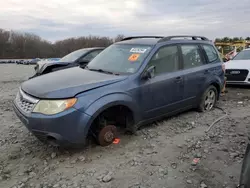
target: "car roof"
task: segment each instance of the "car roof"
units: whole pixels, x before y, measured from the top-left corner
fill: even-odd
[[[207,43],[211,44],[212,41],[211,41],[205,37],[201,36],[194,36],[180,35],[178,36],[169,36],[165,37],[161,36],[139,36],[127,37],[118,42],[114,43],[117,44],[127,44],[146,45],[152,45],[159,44],[163,42],[174,43],[195,43],[199,42],[203,43]],[[183,39],[178,39],[178,38],[182,38]],[[189,39],[187,38],[191,38],[191,40]],[[201,39],[198,39],[199,38]]]
[[[158,39],[154,38],[142,38],[140,39],[134,39],[128,40],[117,42],[115,43],[118,44],[134,44],[149,45],[154,45],[161,39],[156,38]]]
[[[92,50],[105,49],[105,47],[92,47],[90,48],[83,48],[78,50]]]

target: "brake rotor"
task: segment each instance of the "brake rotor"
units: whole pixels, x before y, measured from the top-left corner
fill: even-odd
[[[104,127],[103,127],[101,131],[99,132],[98,137],[98,141],[101,146],[107,146],[111,144],[112,144],[115,139],[116,137],[117,139],[117,130],[116,126],[112,125],[108,125]]]

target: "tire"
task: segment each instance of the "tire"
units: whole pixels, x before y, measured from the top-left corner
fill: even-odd
[[[250,177],[250,145],[248,145],[245,153],[244,158],[242,165],[240,177],[240,180],[239,185],[243,185],[240,187],[245,188],[250,188],[250,180],[249,175]]]
[[[198,111],[203,112],[210,111],[215,105],[217,101],[218,96],[218,92],[215,86],[211,85],[205,90],[205,91],[202,96],[200,102],[200,103],[198,107]]]

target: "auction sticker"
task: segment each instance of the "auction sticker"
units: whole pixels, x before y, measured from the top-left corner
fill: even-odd
[[[144,53],[148,50],[145,48],[133,48],[129,51],[131,52],[136,53]]]
[[[127,59],[130,61],[137,61],[140,56],[140,54],[133,54]]]

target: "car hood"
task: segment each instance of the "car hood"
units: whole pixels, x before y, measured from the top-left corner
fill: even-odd
[[[67,62],[53,61],[39,61],[38,63],[39,67],[42,67],[45,63],[46,65],[55,64],[67,64],[72,62]]]
[[[49,67],[53,65],[68,65],[69,63],[73,63],[71,62],[66,62],[52,61],[41,61],[39,62],[38,63],[38,67],[37,71],[38,73],[42,73],[47,67]]]
[[[249,71],[250,67],[250,60],[231,60],[225,63],[225,68],[228,69],[248,69]]]
[[[22,83],[21,87],[23,91],[35,97],[42,99],[51,99],[68,98],[73,97],[82,92],[90,90],[114,83],[119,82],[127,78],[129,76],[120,76],[96,72],[83,69],[79,67],[76,67],[67,69],[50,73],[33,78]]]

